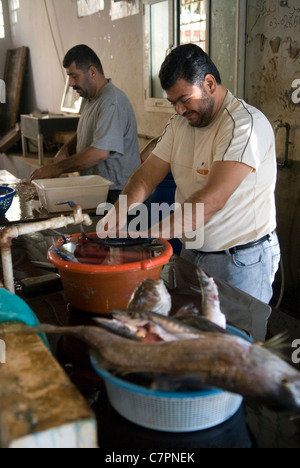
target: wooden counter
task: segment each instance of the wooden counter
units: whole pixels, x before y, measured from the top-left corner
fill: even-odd
[[[0,447],[5,448],[97,448],[97,428],[93,413],[79,392],[65,374],[60,366],[37,335],[14,335],[5,335],[6,355],[6,364],[0,364]],[[26,328],[26,325],[7,322],[0,325],[0,329],[13,330],[20,328]]]

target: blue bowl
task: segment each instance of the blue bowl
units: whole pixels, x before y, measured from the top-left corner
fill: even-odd
[[[98,360],[97,353],[91,352],[91,362],[94,369],[104,380],[108,397],[112,406],[117,412],[130,421],[140,426],[164,432],[193,432],[211,428],[220,424],[231,418],[239,409],[243,400],[243,396],[214,388],[203,388],[196,391],[160,391],[149,389],[140,385],[136,385],[117,377],[101,368],[101,364]],[[248,335],[232,327],[227,327],[229,333],[249,341]]]
[[[0,219],[4,217],[6,213],[11,206],[14,197],[16,193],[16,190],[12,188],[0,186]]]

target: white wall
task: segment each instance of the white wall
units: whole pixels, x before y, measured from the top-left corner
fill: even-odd
[[[78,18],[76,0],[21,0],[18,14],[19,20],[12,38],[12,42],[15,47],[23,45],[30,48],[30,72],[32,76],[27,77],[32,106],[44,111],[55,112],[59,111],[66,76],[61,63],[66,52],[76,44],[84,43],[94,49],[101,59],[106,76],[112,78],[113,82],[125,92],[131,100],[137,117],[139,133],[155,136],[161,133],[169,117],[168,115],[145,112],[143,97],[143,42],[142,27],[143,19],[142,12],[136,15],[111,22],[110,11],[110,0],[105,0],[105,10],[91,16],[83,18]]]

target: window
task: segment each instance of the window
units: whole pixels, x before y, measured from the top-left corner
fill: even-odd
[[[208,2],[205,0],[196,1],[192,0],[180,0],[180,43],[183,44],[188,43],[192,43],[196,44],[206,51],[208,50],[208,38],[207,15],[207,10]]]
[[[5,38],[5,33],[4,18],[3,9],[2,0],[0,0],[0,39],[3,38]]]
[[[144,77],[145,101],[147,110],[160,109],[164,111],[171,106],[167,104],[166,93],[161,89],[159,78],[159,73],[160,67],[166,55],[173,46],[173,23],[171,15],[173,12],[173,0],[149,0],[143,6],[145,39],[144,62]]]
[[[172,108],[166,99],[166,94],[162,89],[160,85],[159,74],[160,67],[166,56],[173,48],[180,44],[192,42],[200,46],[206,51],[208,48],[208,26],[207,17],[209,0],[147,0],[144,4],[145,55],[145,94],[146,110],[152,110],[156,109],[165,112],[173,112]]]
[[[20,7],[20,0],[10,0],[10,11],[11,23],[12,33],[15,34],[15,26],[18,22],[18,10]]]
[[[146,110],[152,111],[173,112],[160,85],[159,74],[160,67],[166,56],[173,48],[180,44],[191,43],[197,44],[208,53],[219,69],[225,86],[240,97],[244,96],[244,69],[246,14],[246,2],[242,0],[145,0],[143,5],[144,21],[144,55],[145,59],[144,68],[144,93]]]

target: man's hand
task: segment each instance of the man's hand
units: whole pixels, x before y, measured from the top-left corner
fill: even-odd
[[[30,181],[32,181],[36,179],[47,179],[56,178],[60,176],[61,174],[60,170],[58,168],[55,164],[51,164],[51,165],[44,166],[36,170],[32,173],[30,177]]]
[[[80,153],[62,160],[60,161],[55,160],[54,164],[47,166],[45,166],[33,172],[31,176],[31,180],[38,179],[52,178],[56,178],[63,174],[66,174],[76,172],[94,167],[99,161],[103,160],[107,160],[109,155],[109,151],[104,150],[100,150],[93,147],[89,147]]]

